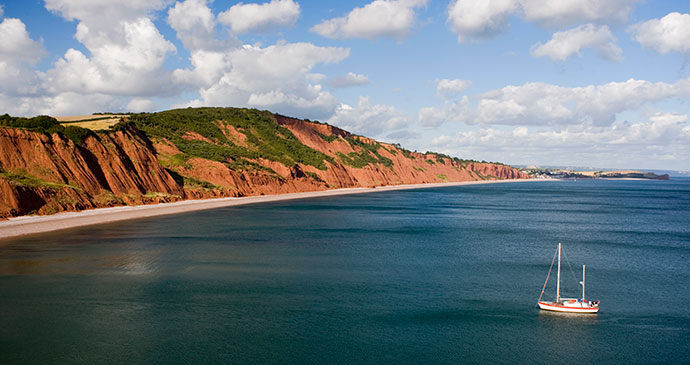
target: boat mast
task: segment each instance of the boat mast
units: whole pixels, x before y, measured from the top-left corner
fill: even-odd
[[[561,263],[561,243],[559,243],[558,246],[558,262],[557,281],[557,290],[556,303],[560,302],[560,279],[561,267],[560,269]]]
[[[582,289],[582,301],[585,302],[585,265],[583,265],[583,272]]]

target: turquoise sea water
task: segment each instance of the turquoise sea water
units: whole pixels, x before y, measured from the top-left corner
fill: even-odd
[[[0,242],[0,363],[483,363],[655,362],[688,363],[690,358],[690,179],[666,181],[561,181],[499,184],[374,193],[227,208],[64,231]],[[539,311],[535,306],[558,241],[564,244],[563,283],[565,295],[578,296],[581,264],[587,264],[587,298],[601,300],[600,314],[593,316],[553,314]],[[546,298],[555,296],[555,285],[547,286]]]

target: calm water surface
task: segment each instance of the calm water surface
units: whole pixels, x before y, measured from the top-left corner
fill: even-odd
[[[77,229],[0,242],[0,363],[352,363],[594,362],[688,363],[690,358],[690,179],[667,181],[596,181],[519,183],[427,189],[324,198],[220,209]],[[599,316],[556,315],[538,311],[536,303],[558,242],[564,243],[563,286],[566,295],[578,296],[581,264],[587,264],[587,297],[602,300]],[[555,296],[555,285],[548,285],[545,296]]]

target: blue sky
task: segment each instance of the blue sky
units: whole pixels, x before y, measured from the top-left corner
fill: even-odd
[[[76,115],[107,111],[153,111],[190,106],[224,106],[251,107],[327,122],[351,131],[422,151],[432,150],[466,158],[520,164],[690,170],[690,76],[688,56],[690,42],[690,2],[641,0],[386,0],[339,2],[279,0],[239,3],[234,1],[100,0],[0,1],[0,113],[19,115]]]

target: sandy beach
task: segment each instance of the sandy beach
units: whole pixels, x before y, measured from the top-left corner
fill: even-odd
[[[379,192],[386,191],[441,187],[496,183],[542,181],[537,179],[528,180],[505,180],[477,181],[442,183],[405,185],[395,185],[372,188],[347,188],[322,191],[230,198],[225,198],[198,200],[189,200],[167,203],[133,206],[125,206],[87,210],[76,212],[66,212],[45,216],[36,215],[16,217],[0,222],[0,240],[20,236],[106,223],[143,218],[233,206],[299,199]]]

